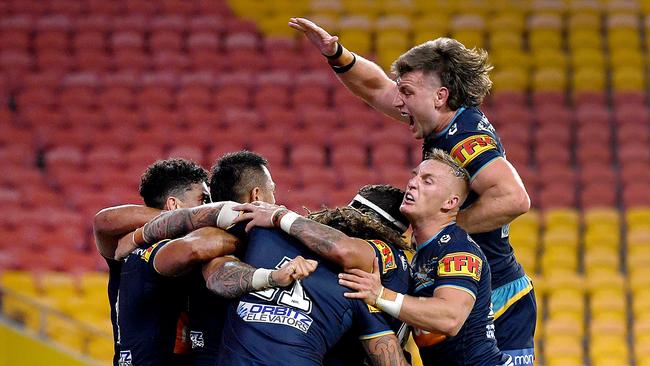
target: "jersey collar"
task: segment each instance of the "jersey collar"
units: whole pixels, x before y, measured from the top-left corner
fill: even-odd
[[[421,245],[416,248],[416,252],[420,252],[419,251],[427,246],[437,239],[443,231],[444,231],[448,228],[456,223],[455,221],[452,221],[437,232],[433,237],[426,241]]]
[[[449,130],[456,120],[458,116],[464,112],[467,108],[463,106],[460,106],[462,107],[458,108],[454,115],[454,116],[444,130],[436,134],[437,133],[432,133],[429,138],[429,139],[433,139],[438,138],[442,136],[447,133],[448,129]]]

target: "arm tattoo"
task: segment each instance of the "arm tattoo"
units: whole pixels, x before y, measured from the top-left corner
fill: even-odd
[[[188,209],[179,209],[162,213],[147,224],[143,230],[143,238],[149,243],[154,243],[161,240],[177,238],[199,228],[215,225],[217,216],[221,209],[222,205],[211,204]]]
[[[383,366],[384,365],[396,366],[405,365],[406,361],[396,338],[391,336],[384,336],[368,340],[370,341],[363,342],[364,348],[371,361],[372,365],[378,366],[379,365]]]
[[[346,238],[347,236],[341,232],[335,229],[305,218],[298,218],[291,227],[291,235],[295,237],[305,244],[309,248],[318,254],[327,257],[335,247],[337,242]]]
[[[253,272],[257,269],[247,264],[240,262],[227,262],[217,268],[213,274],[209,278],[206,284],[211,291],[225,298],[237,298],[247,293],[255,291],[252,285]]]

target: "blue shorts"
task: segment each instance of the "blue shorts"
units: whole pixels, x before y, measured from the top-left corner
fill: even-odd
[[[537,309],[535,295],[532,284],[527,276],[521,278],[492,291],[493,309],[495,313],[495,334],[498,347],[503,353],[512,356],[512,365],[523,366],[533,365],[534,355],[534,338],[537,316]]]

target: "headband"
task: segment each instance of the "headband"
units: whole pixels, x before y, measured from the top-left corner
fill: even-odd
[[[361,195],[357,194],[350,203],[349,206],[353,206],[355,202],[359,203],[372,209],[384,218],[403,231],[404,231],[408,228],[403,223],[397,220],[387,212],[372,202]]]

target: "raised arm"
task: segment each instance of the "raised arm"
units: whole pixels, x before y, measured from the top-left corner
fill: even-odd
[[[371,361],[374,366],[396,366],[409,365],[405,358],[398,340],[395,335],[387,335],[362,341],[365,350]]]
[[[508,161],[502,158],[496,158],[476,174],[471,183],[471,189],[480,196],[471,206],[459,212],[456,223],[469,233],[477,233],[486,232],[497,229],[511,222],[517,217],[527,212],[530,208],[530,199],[516,170]]]
[[[93,232],[97,248],[100,254],[106,258],[113,259],[117,248],[119,238],[141,226],[160,214],[160,210],[138,205],[122,205],[113,207],[105,208],[98,212],[93,219]]]
[[[371,246],[363,240],[350,237],[340,231],[306,218],[298,216],[284,207],[261,202],[255,202],[233,207],[233,209],[245,212],[236,218],[235,222],[249,221],[245,230],[249,230],[255,226],[266,227],[275,227],[280,226],[281,216],[289,214],[297,217],[290,226],[288,233],[299,240],[312,251],[332,262],[339,264],[345,269],[351,269],[355,268],[370,271],[375,257],[375,253]]]
[[[370,105],[385,114],[399,121],[407,122],[393,105],[397,90],[395,84],[378,65],[358,55],[352,53],[340,45],[337,36],[333,36],[319,26],[307,19],[301,18],[291,18],[289,22],[290,27],[303,32],[316,49],[327,58],[329,63],[336,71],[339,66],[339,71],[345,70],[345,66],[354,62],[353,66],[346,71],[336,73],[337,77],[352,93],[361,98]]]
[[[415,297],[397,293],[382,286],[380,281],[378,263],[375,261],[373,274],[358,270],[353,270],[339,275],[339,283],[356,291],[352,293],[346,293],[345,297],[362,299],[368,304],[377,307],[408,324],[427,331],[436,332],[448,336],[454,336],[459,332],[474,306],[475,298],[467,292],[453,287],[445,287],[437,288],[434,292],[433,297]]]
[[[232,217],[237,215],[231,210],[221,210],[225,206],[231,207],[235,202],[218,202],[191,208],[186,208],[169,211],[164,212],[150,221],[145,223],[143,227],[137,230],[131,235],[123,236],[120,240],[115,255],[115,259],[121,260],[138,247],[145,245],[154,243],[164,239],[171,239],[178,238],[194,230],[209,226],[215,226],[219,227],[219,220],[228,220],[232,221]]]
[[[290,285],[295,280],[299,280],[306,277],[317,269],[317,262],[313,260],[307,260],[300,256],[298,256],[279,269],[266,269],[253,267],[231,256],[226,257],[216,258],[203,266],[203,275],[208,289],[220,296],[227,298],[236,298],[248,293],[261,290],[272,287],[284,287]]]
[[[159,251],[154,259],[154,267],[159,274],[166,276],[179,276],[186,273],[197,265],[208,261],[214,258],[223,256],[234,253],[238,243],[238,239],[232,235],[220,229],[212,227],[206,227],[194,231],[181,238],[172,240],[163,247]]]

